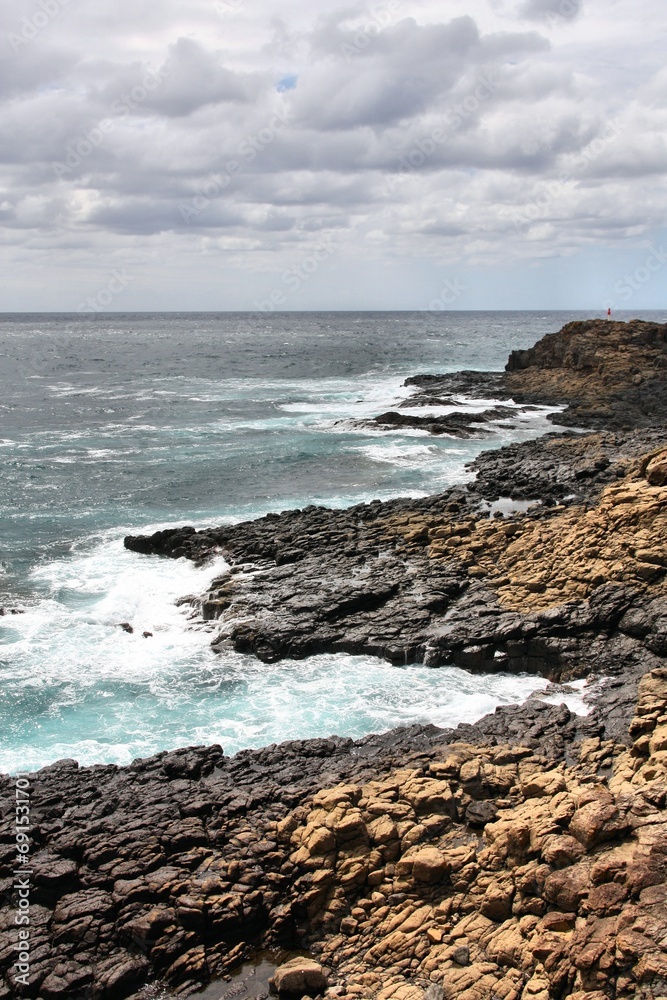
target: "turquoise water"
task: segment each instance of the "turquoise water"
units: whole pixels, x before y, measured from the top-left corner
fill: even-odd
[[[193,627],[176,598],[203,591],[221,565],[197,569],[184,561],[162,561],[124,551],[122,536],[175,523],[205,524],[231,522],[313,502],[335,506],[379,498],[433,493],[466,477],[465,464],[483,449],[551,430],[544,411],[517,415],[511,428],[492,425],[482,442],[429,437],[423,433],[361,429],[355,422],[396,405],[410,393],[401,384],[410,374],[471,368],[501,369],[511,348],[527,346],[576,314],[349,314],[4,316],[1,323],[2,382],[0,439],[2,540],[0,604],[24,612],[0,617],[0,770],[36,767],[66,756],[89,762],[124,763],[157,750],[218,741],[229,752],[285,739],[336,734],[358,736],[406,723],[471,721],[500,703],[520,700],[543,682],[534,678],[472,678],[456,669],[396,668],[373,659],[335,655],[268,667],[244,656],[212,653],[209,633]],[[489,404],[462,398],[461,407],[484,408]],[[125,620],[136,628],[132,636],[116,627]]]

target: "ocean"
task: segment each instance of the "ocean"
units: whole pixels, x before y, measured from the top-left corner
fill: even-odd
[[[357,421],[383,412],[410,395],[402,383],[409,375],[470,369],[501,370],[511,349],[526,347],[571,319],[589,318],[582,313],[415,313],[154,314],[4,315],[0,318],[0,426],[2,544],[0,574],[0,771],[40,767],[61,758],[122,764],[167,748],[220,742],[228,753],[290,739],[336,734],[356,737],[415,722],[454,726],[549,686],[541,678],[500,675],[476,678],[454,668],[395,667],[369,657],[330,655],[266,666],[243,654],[214,654],[210,633],[189,621],[177,598],[202,591],[225,563],[198,568],[183,560],[165,561],[125,551],[122,536],[178,524],[207,525],[234,522],[312,503],[338,507],[379,498],[427,495],[467,479],[466,464],[483,450],[551,431],[544,408],[492,426],[481,440],[436,439],[418,430],[369,430]],[[461,398],[461,408],[485,409],[489,403]],[[118,627],[126,620],[136,628],[132,635]],[[642,318],[667,319],[664,313],[645,313]]]

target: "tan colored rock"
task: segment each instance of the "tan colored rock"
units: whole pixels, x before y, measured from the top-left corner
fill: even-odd
[[[390,985],[381,990],[377,995],[377,1000],[422,1000],[424,994],[420,988],[414,985],[403,982]]]
[[[351,804],[359,800],[361,790],[358,786],[341,784],[332,789],[325,789],[316,793],[313,799],[314,806],[320,806],[328,811],[340,804]]]
[[[667,486],[667,451],[663,450],[653,457],[648,463],[645,470],[645,475],[648,482],[653,486],[657,486],[662,487]]]
[[[529,979],[524,988],[523,997],[527,1000],[550,1000],[550,984],[549,980],[539,975],[534,975]]]
[[[351,809],[338,821],[334,824],[333,829],[337,843],[346,843],[360,841],[368,840],[368,832],[362,815],[360,811],[355,809]]]
[[[168,982],[176,985],[184,983],[196,983],[207,977],[208,971],[204,946],[198,946],[181,955],[174,963],[169,966],[164,975]]]
[[[540,923],[542,931],[562,933],[572,931],[576,922],[577,913],[566,913],[556,910],[545,914]]]
[[[487,824],[484,831],[487,841],[493,845],[495,853],[502,857],[523,857],[530,844],[531,828],[527,820],[511,815],[501,819],[494,823]]]
[[[577,912],[581,901],[588,893],[590,885],[589,873],[587,867],[581,863],[553,873],[546,878],[544,885],[544,897],[564,912]]]
[[[418,812],[442,813],[450,816],[455,816],[455,805],[449,781],[426,778],[417,778],[405,784],[401,790],[403,798]]]
[[[449,870],[449,864],[444,854],[435,847],[425,847],[403,857],[397,865],[397,872],[411,873],[416,881],[432,884],[440,880]]]
[[[553,1000],[567,982],[587,999],[616,983],[619,1000],[631,1000],[660,974],[660,941],[667,940],[667,893],[661,866],[667,834],[664,805],[667,782],[667,750],[658,749],[667,717],[667,678],[657,672],[641,681],[637,710],[643,747],[623,751],[595,737],[582,745],[576,767],[555,769],[527,748],[452,746],[428,764],[430,777],[410,767],[361,788],[357,801],[332,795],[328,811],[320,804],[301,810],[294,834],[302,852],[318,842],[321,828],[334,833],[349,822],[366,824],[367,835],[358,827],[355,839],[337,842],[337,853],[306,856],[299,864],[307,875],[298,897],[324,944],[323,960],[336,968],[337,981],[360,1000],[402,995],[416,983],[441,982],[444,996],[467,1000]],[[500,803],[499,819],[485,826],[482,844],[476,831],[424,804],[438,789],[429,784],[467,779],[456,792],[460,805],[471,801],[463,788],[478,790],[504,767],[511,768],[514,783],[537,793],[517,802],[514,795]],[[399,850],[400,841],[411,845],[395,863],[389,855]],[[615,769],[612,778],[605,777],[610,764]]]
[[[628,825],[615,805],[596,799],[585,804],[575,812],[569,826],[569,832],[587,849],[601,841],[611,839],[626,830]]]
[[[589,912],[604,916],[620,912],[622,905],[627,898],[628,894],[626,887],[618,883],[605,883],[592,889],[589,894],[587,904]]]
[[[543,843],[541,852],[544,861],[559,868],[565,867],[578,861],[585,854],[585,847],[575,838],[566,834],[548,836]]]
[[[432,907],[427,905],[419,908],[412,912],[400,926],[403,933],[408,934],[414,931],[420,930],[424,930],[433,919],[433,911]]]
[[[276,993],[283,994],[292,994],[300,997],[304,995],[314,996],[327,988],[328,983],[321,965],[314,960],[307,958],[293,958],[277,968],[270,982]]]
[[[506,966],[519,965],[525,948],[525,941],[516,921],[506,921],[491,938],[486,945],[486,955],[501,965]]]
[[[658,726],[654,729],[649,741],[649,750],[652,755],[662,751],[667,751],[667,724],[663,724]]]
[[[549,771],[533,775],[521,784],[521,791],[526,798],[552,796],[566,789],[566,783],[562,774],[557,771]]]
[[[369,825],[368,830],[372,842],[379,845],[387,844],[391,841],[397,841],[399,838],[398,830],[394,821],[390,816],[385,815],[380,816]]]
[[[499,922],[506,920],[511,914],[514,891],[514,885],[510,880],[502,881],[498,880],[491,883],[486,889],[480,904],[480,912],[489,919]]]
[[[311,855],[323,855],[335,849],[336,839],[334,833],[326,827],[322,826],[316,828],[311,832],[304,845]]]
[[[667,570],[667,513],[663,497],[664,483],[657,484],[664,467],[664,453],[647,458],[657,485],[649,483],[639,469],[634,467],[622,483],[607,487],[603,492],[598,507],[590,509],[564,509],[545,522],[524,522],[509,546],[502,531],[489,531],[484,520],[472,525],[465,550],[461,547],[462,539],[452,536],[444,543],[451,548],[439,550],[442,558],[454,557],[468,565],[469,576],[485,576],[485,581],[497,589],[501,603],[518,610],[553,607],[568,599],[587,598],[598,585],[610,581],[648,587],[661,583]],[[565,447],[555,442],[545,448]]]

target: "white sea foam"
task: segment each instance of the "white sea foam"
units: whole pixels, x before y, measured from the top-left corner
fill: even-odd
[[[442,461],[439,449],[433,445],[417,445],[399,444],[388,441],[384,443],[356,447],[352,450],[360,452],[372,461],[388,463],[406,468],[419,468],[427,464]]]
[[[587,716],[591,709],[586,699],[590,683],[586,678],[561,685],[554,685],[547,689],[544,695],[539,696],[544,702],[556,705],[564,704],[574,713],[581,716]]]
[[[178,608],[174,600],[185,593],[201,593],[226,565],[222,559],[201,569],[184,560],[160,560],[124,550],[118,532],[111,532],[74,550],[70,557],[53,561],[34,570],[33,583],[45,596],[0,625],[0,655],[4,664],[2,697],[24,721],[7,728],[0,743],[0,771],[37,767],[66,756],[87,764],[101,762],[129,763],[133,758],[184,745],[222,743],[228,752],[284,740],[338,734],[356,737],[414,723],[432,723],[443,727],[474,721],[500,704],[522,701],[535,691],[549,692],[550,685],[543,678],[505,675],[473,676],[452,666],[433,671],[422,666],[394,667],[375,658],[331,654],[269,666],[237,653],[213,654],[208,629],[190,627],[187,607]],[[123,621],[133,625],[132,635],[119,627]],[[564,700],[559,691],[552,700]]]
[[[4,675],[5,679],[22,677],[25,660],[29,658],[31,669],[28,684],[56,679],[77,681],[83,670],[87,678],[135,676],[157,669],[165,656],[187,654],[206,641],[200,633],[187,629],[186,612],[175,605],[175,599],[187,592],[203,592],[212,576],[225,570],[226,564],[221,558],[203,570],[184,560],[159,560],[126,551],[117,536],[105,539],[97,545],[37,568],[31,574],[37,590],[47,596],[28,607],[25,614],[11,620],[21,633],[21,641],[12,645],[10,661]],[[127,622],[136,630],[130,635],[118,627],[120,622]],[[150,642],[142,636],[143,631],[154,632]]]
[[[142,656],[128,654],[134,636],[118,637],[126,655],[118,657],[108,644],[86,674],[72,665],[55,679],[46,675],[33,681],[38,693],[50,692],[52,699],[31,733],[23,736],[19,746],[7,740],[0,753],[0,769],[34,768],[61,757],[72,757],[83,763],[107,762],[128,763],[136,757],[184,745],[222,743],[227,753],[286,740],[338,734],[357,738],[403,725],[431,723],[443,727],[474,721],[500,704],[514,703],[548,687],[548,682],[540,678],[499,675],[478,678],[451,666],[432,671],[422,666],[394,667],[369,656],[323,655],[303,661],[288,661],[269,667],[239,653],[216,657],[208,650],[188,662],[174,663],[174,649],[161,648],[172,656],[147,657],[148,640],[141,640]]]

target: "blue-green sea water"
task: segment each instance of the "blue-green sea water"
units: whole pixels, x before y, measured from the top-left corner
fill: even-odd
[[[40,766],[59,758],[122,763],[167,748],[218,741],[228,752],[287,739],[338,734],[357,737],[407,723],[471,721],[502,703],[520,700],[546,683],[533,677],[471,677],[456,669],[397,668],[368,657],[326,656],[268,666],[241,655],[212,653],[209,633],[192,627],[176,598],[203,591],[221,565],[197,568],[184,561],[165,561],[124,551],[123,535],[174,524],[219,524],[313,503],[338,506],[379,498],[427,495],[466,478],[465,465],[482,450],[550,431],[545,411],[518,414],[511,427],[491,425],[483,441],[433,438],[419,431],[375,431],[356,422],[394,406],[411,393],[401,383],[414,373],[503,368],[510,350],[527,346],[581,314],[486,313],[188,314],[8,315],[0,317],[1,603],[7,612],[0,620],[0,771]],[[460,406],[484,409],[489,403],[462,398]],[[132,635],[117,628],[125,620],[135,627]]]

